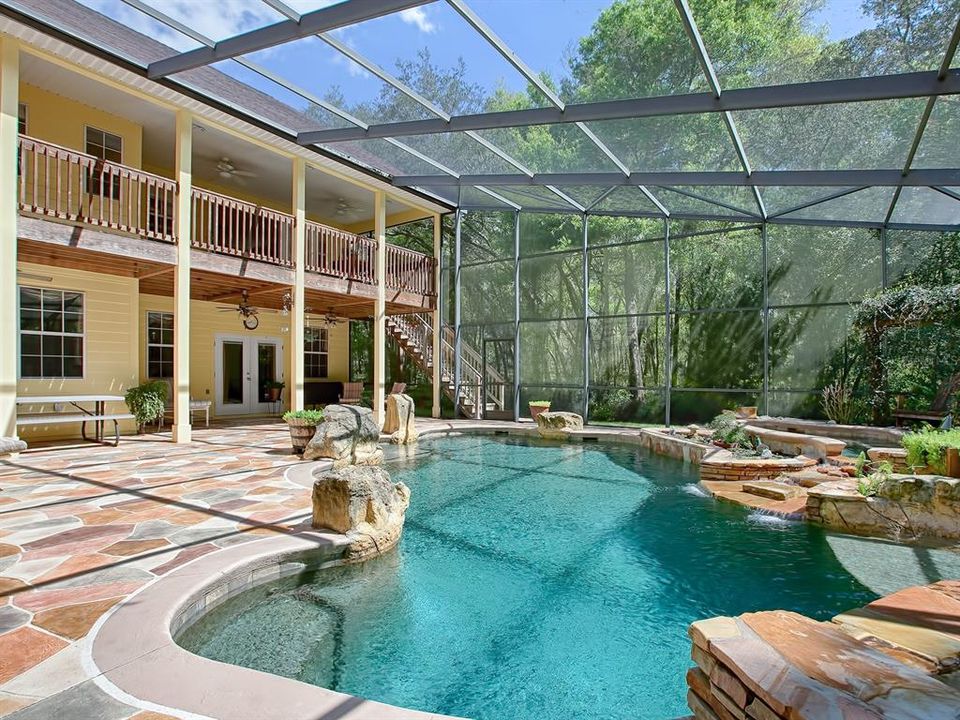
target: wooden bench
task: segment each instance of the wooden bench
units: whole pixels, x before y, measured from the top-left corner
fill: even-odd
[[[88,440],[86,432],[86,422],[97,422],[97,440],[102,440],[103,434],[103,423],[112,421],[114,425],[114,447],[119,444],[119,420],[135,419],[131,413],[90,414],[80,413],[32,413],[19,416],[16,423],[18,427],[25,426],[65,424],[81,423],[81,432],[84,440]]]
[[[947,411],[923,411],[903,410],[899,409],[894,411],[893,415],[896,426],[903,426],[906,421],[918,421],[926,422],[933,425],[939,424],[950,413]]]

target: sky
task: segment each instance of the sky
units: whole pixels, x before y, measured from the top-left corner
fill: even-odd
[[[443,0],[333,32],[335,38],[389,71],[396,72],[396,60],[415,60],[417,51],[428,46],[434,62],[443,67],[453,67],[461,56],[466,60],[466,79],[492,93],[500,84],[513,91],[525,90],[526,81]],[[557,80],[566,74],[567,58],[610,0],[466,0],[472,9],[536,72],[546,71]],[[256,54],[251,59],[320,97],[336,86],[350,104],[374,97],[383,86],[381,81],[317,38],[309,38]],[[283,16],[259,0],[151,0],[147,3],[214,40],[283,20]],[[198,44],[160,25],[121,0],[81,0],[84,4],[183,51]],[[848,37],[870,24],[859,10],[860,0],[828,0],[816,19],[826,27],[829,39]],[[287,0],[297,12],[307,12],[331,4],[331,0]],[[269,92],[277,88],[248,73],[239,76]],[[227,63],[221,69],[232,72]]]

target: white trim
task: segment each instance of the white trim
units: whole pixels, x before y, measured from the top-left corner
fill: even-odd
[[[243,335],[227,333],[217,333],[214,338],[214,406],[216,415],[254,415],[267,414],[273,410],[273,403],[264,402],[259,399],[258,393],[259,383],[257,361],[257,345],[262,344],[273,344],[276,348],[275,361],[275,376],[279,381],[284,382],[284,342],[280,337],[259,335]],[[243,348],[243,371],[246,376],[244,380],[244,402],[237,404],[224,404],[223,399],[223,356],[222,347],[224,342],[240,343]]]
[[[87,310],[86,291],[69,288],[35,286],[37,285],[22,284],[18,282],[16,287],[17,319],[17,380],[29,381],[60,380],[74,381],[86,379],[87,361],[87,340],[86,336],[87,324]],[[22,322],[20,300],[20,292],[21,288],[40,290],[42,295],[42,290],[50,290],[62,293],[76,293],[81,296],[82,306],[81,316],[82,332],[78,333],[53,332],[45,333],[42,329],[42,298],[41,302],[41,331],[24,331],[21,326]],[[52,376],[42,375],[43,367],[42,338],[44,334],[58,335],[62,338],[67,337],[80,337],[82,342],[81,371],[81,376],[68,376],[62,375]],[[41,375],[23,377],[22,372],[22,347],[21,338],[24,333],[39,336],[41,340]],[[61,352],[61,368],[63,355]]]

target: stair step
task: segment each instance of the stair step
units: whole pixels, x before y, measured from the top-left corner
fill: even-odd
[[[742,488],[743,492],[775,500],[783,501],[806,494],[806,490],[800,486],[783,483],[775,481],[768,481],[760,480],[758,481],[743,483]]]

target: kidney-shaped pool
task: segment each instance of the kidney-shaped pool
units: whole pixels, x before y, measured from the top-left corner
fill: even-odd
[[[747,510],[706,498],[696,485],[696,469],[637,448],[591,444],[546,444],[487,436],[464,436],[423,441],[416,458],[388,464],[393,478],[407,483],[413,495],[399,549],[365,564],[319,571],[305,579],[267,584],[237,596],[198,621],[177,638],[182,647],[209,658],[278,674],[362,697],[426,711],[480,719],[541,720],[548,718],[670,718],[686,714],[684,673],[690,665],[687,625],[698,618],[784,607],[822,620],[877,597],[842,566],[820,528],[749,515]]]

